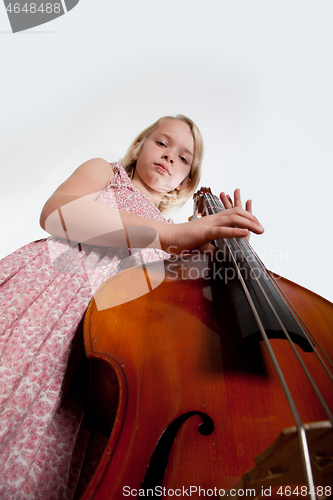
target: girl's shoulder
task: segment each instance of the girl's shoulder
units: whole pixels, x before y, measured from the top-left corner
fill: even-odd
[[[99,202],[120,210],[142,216],[148,218],[152,218],[159,221],[169,223],[173,223],[172,219],[166,219],[157,208],[149,199],[149,198],[135,187],[133,185],[127,173],[121,164],[116,162],[110,164],[112,168],[114,175],[110,180],[107,186],[97,200]]]
[[[111,178],[107,187],[108,187],[112,184],[117,185],[124,184],[129,186],[132,185],[129,177],[126,171],[121,164],[117,162],[112,162],[114,163],[110,163],[114,176]]]

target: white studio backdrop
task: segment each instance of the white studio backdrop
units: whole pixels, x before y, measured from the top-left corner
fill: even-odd
[[[4,6],[0,4],[1,77],[0,81],[1,137],[1,233],[0,258],[29,242],[47,236],[38,224],[39,214],[45,201],[61,182],[80,164],[90,158],[102,157],[111,162],[121,157],[138,132],[163,115],[182,113],[193,119],[202,131],[206,143],[202,185],[211,187],[214,193],[224,190],[231,195],[236,187],[241,188],[243,200],[253,198],[254,212],[266,230],[263,236],[252,236],[251,242],[267,267],[333,301],[331,257],[333,240],[331,197],[333,89],[332,57],[333,37],[332,23],[333,7],[331,0],[314,1],[218,0],[201,2],[185,0],[158,2],[151,0],[117,2],[109,0],[80,0],[77,6],[65,15],[38,27],[12,34]],[[193,203],[189,202],[173,219],[177,222],[185,221],[191,213]]]

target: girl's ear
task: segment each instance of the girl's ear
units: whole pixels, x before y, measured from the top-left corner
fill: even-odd
[[[191,177],[189,176],[190,175],[186,176],[184,180],[175,188],[176,190],[180,191],[184,189],[189,185],[191,181]]]

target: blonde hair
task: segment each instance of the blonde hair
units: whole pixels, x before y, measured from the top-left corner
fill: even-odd
[[[197,187],[200,180],[204,148],[202,136],[197,126],[186,116],[179,114],[174,117],[170,116],[165,116],[160,118],[153,124],[141,132],[132,143],[128,149],[124,157],[119,161],[126,171],[131,180],[132,179],[136,168],[136,160],[145,142],[152,132],[163,122],[170,119],[182,121],[188,125],[191,130],[194,140],[194,150],[193,159],[189,176],[191,180],[187,187],[182,190],[174,190],[164,195],[164,196],[158,207],[161,212],[166,211],[170,211],[177,206],[182,206],[187,200],[191,198]]]

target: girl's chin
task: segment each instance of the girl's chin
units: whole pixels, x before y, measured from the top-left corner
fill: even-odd
[[[155,183],[151,183],[149,186],[152,190],[162,195],[164,195],[170,192],[171,191],[173,191],[173,188],[169,186],[165,186],[161,185],[162,184],[157,182]]]

